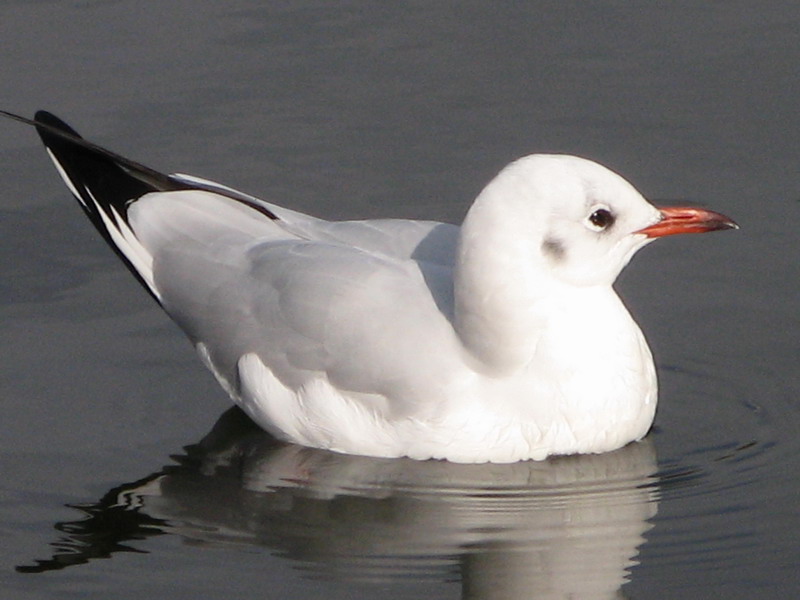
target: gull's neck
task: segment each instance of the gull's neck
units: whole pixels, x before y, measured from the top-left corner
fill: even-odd
[[[462,343],[488,374],[504,375],[526,368],[545,344],[550,346],[553,338],[561,338],[563,342],[603,352],[603,344],[611,339],[606,334],[632,329],[638,329],[612,287],[599,285],[582,287],[555,281],[533,265],[515,269],[504,267],[507,257],[487,257],[483,260],[472,256],[455,268],[455,324]],[[495,262],[493,266],[483,266],[486,262]],[[606,321],[598,325],[597,320]]]
[[[505,373],[516,370],[528,362],[534,353],[542,327],[543,314],[537,307],[560,287],[532,257],[541,255],[532,238],[540,237],[534,232],[524,233],[521,223],[505,222],[505,215],[496,210],[480,196],[469,212],[462,226],[454,274],[454,307],[455,325],[462,342],[471,355],[490,372]]]
[[[597,328],[589,326],[586,331],[576,330],[572,323],[584,322],[599,310],[622,329],[638,329],[612,288],[611,283],[582,286],[560,280],[541,249],[545,233],[540,222],[527,216],[530,212],[513,204],[518,201],[514,195],[505,195],[498,200],[496,191],[490,186],[479,196],[462,224],[454,273],[454,313],[456,330],[462,342],[481,370],[491,375],[506,375],[526,367],[536,354],[543,336],[568,335],[575,344],[602,345],[603,340],[597,336]]]

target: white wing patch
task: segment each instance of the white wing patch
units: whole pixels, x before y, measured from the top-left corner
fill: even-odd
[[[88,187],[82,186],[88,196],[91,200],[95,207],[88,206],[84,195],[79,192],[52,151],[46,147],[47,152],[62,179],[74,197],[88,210],[99,215],[112,241],[134,267],[155,297],[161,302],[161,295],[155,286],[153,274],[153,257],[143,246],[125,221],[113,206],[109,207],[112,212],[111,217],[107,214],[92,192]]]
[[[111,207],[113,219],[106,214],[90,190],[86,188],[87,193],[97,208],[96,209],[114,243],[126,257],[141,276],[157,299],[161,302],[161,296],[155,285],[153,275],[153,257],[141,244],[127,224],[113,207]]]

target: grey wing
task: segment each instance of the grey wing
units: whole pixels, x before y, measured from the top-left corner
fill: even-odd
[[[181,175],[168,176],[88,142],[57,117],[40,111],[33,120],[13,117],[35,126],[66,184],[98,230],[150,292],[198,344],[203,344],[212,367],[235,387],[236,364],[245,353],[255,353],[281,380],[295,387],[321,373],[342,390],[357,389],[375,395],[400,387],[423,390],[425,376],[448,373],[442,360],[459,356],[450,346],[458,344],[447,316],[452,314],[452,268],[457,228],[429,222],[393,221],[329,223],[257,199],[217,183]]]
[[[303,238],[279,224],[216,195],[200,192],[171,192],[166,203],[162,193],[140,200],[131,215],[137,235],[153,257],[153,278],[165,309],[198,345],[202,343],[214,368],[235,390],[238,360],[252,352],[286,385],[296,390],[312,378],[322,376],[342,390],[393,397],[413,398],[416,393],[427,393],[455,369],[458,343],[449,319],[452,309],[452,268],[432,262],[391,257],[381,252],[373,252],[321,235],[312,240],[308,228]],[[362,225],[353,225],[347,233],[353,235]]]
[[[278,218],[282,229],[300,239],[343,244],[371,252],[398,258],[408,258],[425,263],[450,267],[454,264],[459,228],[454,225],[431,221],[396,219],[385,219],[342,221],[326,221],[261,200],[215,182],[182,174],[174,174],[170,176],[188,184],[196,185],[205,190],[218,192],[227,197],[238,198],[251,206],[261,207]]]

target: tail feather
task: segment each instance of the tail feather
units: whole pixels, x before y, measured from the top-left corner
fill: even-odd
[[[152,270],[152,258],[136,237],[129,225],[127,214],[130,204],[148,193],[191,189],[189,185],[173,180],[168,176],[122,157],[84,140],[77,132],[55,116],[45,111],[38,111],[35,116],[33,123],[62,179],[75,197],[94,226],[131,271],[156,300],[160,301],[159,293],[154,284]]]
[[[148,193],[190,190],[204,190],[224,196],[245,205],[272,220],[279,220],[268,205],[253,197],[222,185],[202,179],[183,175],[168,175],[131,160],[86,140],[62,120],[47,111],[38,111],[32,120],[0,109],[0,114],[35,127],[58,172],[90,220],[109,245],[156,300],[160,302],[160,294],[153,281],[152,257],[139,241],[128,220],[128,210],[132,203]]]

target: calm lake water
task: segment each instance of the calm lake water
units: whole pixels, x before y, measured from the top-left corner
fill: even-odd
[[[610,454],[498,466],[347,457],[275,443],[229,407],[228,401],[179,332],[106,248],[62,186],[32,131],[14,122],[0,122],[0,407],[0,597],[20,599],[81,598],[664,598],[784,598],[800,596],[800,440],[800,299],[800,114],[799,110],[800,5],[795,2],[375,2],[173,2],[147,5],[123,0],[83,2],[5,2],[0,5],[0,108],[26,114],[47,107],[94,140],[157,169],[197,174],[326,218],[392,216],[459,221],[479,189],[508,161],[531,152],[565,152],[592,158],[620,172],[653,201],[694,202],[728,213],[741,224],[741,231],[657,242],[639,254],[617,285],[650,341],[660,370],[661,394],[655,429],[645,441]]]

